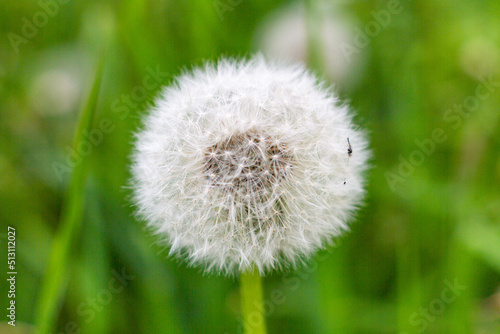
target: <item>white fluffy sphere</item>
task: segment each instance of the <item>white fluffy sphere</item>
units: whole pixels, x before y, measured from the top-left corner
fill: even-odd
[[[325,75],[340,87],[347,88],[354,87],[362,77],[366,63],[366,50],[349,53],[345,49],[352,50],[353,48],[357,50],[353,30],[354,20],[338,5],[320,1],[315,4],[320,8],[315,9],[316,13],[313,17],[302,4],[293,3],[280,9],[273,14],[259,26],[256,36],[256,45],[267,57],[274,59],[285,59],[293,61],[307,61],[310,55],[311,33],[308,20],[314,20],[313,26],[317,28],[316,34],[318,51],[317,58],[324,67]]]
[[[138,133],[133,160],[133,187],[139,214],[157,234],[163,236],[171,247],[171,252],[185,258],[193,265],[202,265],[206,271],[215,271],[230,274],[256,268],[263,274],[268,270],[293,265],[312,254],[346,229],[348,221],[363,195],[363,174],[368,156],[366,137],[352,123],[348,108],[339,104],[337,98],[301,65],[268,64],[261,56],[249,61],[224,60],[178,77],[176,85],[166,88],[145,120],[143,130]]]

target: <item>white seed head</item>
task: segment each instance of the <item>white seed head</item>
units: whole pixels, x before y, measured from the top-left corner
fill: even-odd
[[[310,13],[303,4],[294,2],[291,4],[279,9],[263,22],[258,28],[255,41],[256,47],[266,55],[275,59],[288,59],[294,61],[306,61],[309,57],[311,42],[311,29],[314,29],[314,36],[318,39],[317,51],[324,67],[324,73],[330,80],[343,87],[354,87],[360,80],[366,65],[367,55],[365,50],[356,47],[355,34],[352,33],[355,23],[343,9],[340,4],[320,0],[315,2],[315,6],[320,7],[315,9],[313,26],[308,22]]]
[[[166,88],[145,120],[144,129],[138,134],[133,159],[133,187],[139,214],[155,232],[164,237],[171,246],[171,252],[185,258],[193,265],[202,265],[207,272],[215,271],[227,274],[258,268],[261,273],[293,265],[312,254],[346,229],[348,221],[363,195],[363,176],[368,156],[366,137],[352,123],[347,107],[339,105],[337,99],[301,65],[268,64],[261,56],[247,62],[223,60],[179,77],[176,85]],[[348,154],[349,142],[354,152]]]

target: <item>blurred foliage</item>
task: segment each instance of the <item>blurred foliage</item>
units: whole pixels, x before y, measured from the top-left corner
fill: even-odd
[[[82,227],[70,251],[67,267],[68,279],[56,327],[59,333],[236,333],[242,328],[237,280],[216,276],[203,276],[199,270],[167,257],[168,251],[135,220],[128,187],[130,147],[141,117],[159,90],[184,69],[224,56],[247,56],[259,51],[261,24],[275,19],[279,9],[297,4],[286,1],[189,0],[67,1],[44,0],[40,2],[24,0],[0,4],[0,175],[0,240],[2,268],[6,274],[6,226],[17,227],[17,329],[0,322],[0,333],[25,333],[33,323],[53,241],[60,227],[72,169],[62,172],[54,168],[55,161],[64,164],[68,158],[84,158],[90,174],[85,185]],[[335,90],[358,112],[356,122],[369,131],[374,155],[369,180],[367,200],[350,233],[296,271],[269,275],[265,280],[265,299],[277,290],[283,297],[268,305],[269,333],[500,333],[500,138],[499,134],[500,98],[500,3],[496,0],[400,1],[401,12],[390,16],[390,22],[370,37],[366,46],[359,49],[366,61],[355,75],[356,83],[337,83]],[[321,29],[313,29],[318,16],[333,14],[351,19],[350,32],[367,29],[379,11],[387,10],[393,1],[308,1],[306,6],[311,30],[309,65],[328,81],[332,78],[324,71],[326,58],[321,56]],[[109,127],[85,155],[75,156],[71,149],[81,106],[85,105],[99,55],[105,49],[104,76],[92,128],[101,129],[104,120]],[[389,172],[397,175],[403,160],[408,160],[421,148],[416,144],[430,138],[437,127],[447,136],[415,168],[392,187],[386,178]],[[485,77],[493,79],[492,93],[456,123],[446,120],[454,106],[468,103]],[[455,282],[464,287],[452,302],[443,302],[442,291]],[[144,78],[157,72],[158,85],[144,90]],[[0,293],[5,296],[9,287],[5,279],[0,281]],[[42,7],[51,14],[43,22]],[[13,33],[23,40],[12,44]],[[3,311],[9,301],[2,296]],[[39,23],[30,31],[25,25]]]

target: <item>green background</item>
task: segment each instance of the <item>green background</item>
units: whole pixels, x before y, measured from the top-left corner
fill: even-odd
[[[18,326],[14,329],[0,323],[0,333],[31,333],[33,324],[43,317],[41,310],[58,293],[62,297],[47,318],[56,319],[51,333],[238,333],[241,326],[238,279],[207,275],[167,256],[169,252],[144,230],[144,224],[134,218],[128,185],[130,149],[142,116],[161,86],[156,84],[138,104],[115,112],[123,96],[130,96],[148,74],[148,69],[161,69],[165,86],[184,70],[222,56],[246,57],[258,51],[259,26],[272,13],[291,4],[286,1],[189,0],[73,1],[56,5],[57,12],[15,49],[11,41],[13,34],[23,37],[22,27],[42,8],[38,2],[25,0],[0,3],[0,262],[1,321],[7,321],[7,226],[16,227],[17,263],[16,307]],[[500,2],[496,0],[474,1],[401,1],[402,12],[392,15],[390,23],[369,39],[368,45],[360,49],[365,59],[355,84],[337,84],[336,91],[357,111],[356,123],[368,130],[373,154],[366,203],[352,224],[351,231],[297,270],[265,277],[269,333],[500,333],[500,146],[499,127]],[[73,170],[57,175],[53,163],[65,163],[75,138],[86,141],[77,128],[97,129],[104,119],[112,127]],[[388,1],[331,1],[345,17],[355,18],[349,31],[364,30],[373,19],[372,12],[388,9]],[[328,81],[313,23],[324,13],[316,0],[307,3],[312,39],[308,60],[311,68]],[[483,76],[494,81],[491,94],[462,117],[452,107],[472,101]],[[428,154],[420,154],[417,142],[432,138],[434,129],[442,129],[446,137]],[[455,283],[463,287],[451,301],[445,301],[447,285]],[[133,276],[123,287],[115,283],[113,270]],[[424,158],[406,174],[402,161]],[[386,177],[398,175],[398,167],[404,173],[392,187]],[[94,80],[101,67],[103,83]]]

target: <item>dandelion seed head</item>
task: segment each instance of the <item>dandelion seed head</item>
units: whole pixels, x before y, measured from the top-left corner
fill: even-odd
[[[223,60],[180,76],[175,85],[166,88],[144,120],[144,129],[137,134],[132,166],[134,197],[140,217],[172,247],[170,252],[184,258],[193,265],[200,265],[208,272],[231,274],[256,268],[263,274],[270,270],[293,266],[327,244],[346,229],[353,213],[362,200],[364,177],[368,155],[365,135],[353,125],[347,106],[339,104],[337,98],[301,65],[270,64],[260,56],[248,61]],[[346,150],[348,136],[355,152],[349,157]]]
[[[329,79],[345,88],[355,87],[358,83],[366,66],[367,56],[366,50],[355,49],[359,52],[351,52],[351,46],[356,45],[356,35],[352,33],[354,27],[358,24],[346,11],[341,2],[317,1],[315,5],[315,15],[313,26],[315,33],[314,35],[318,42],[317,48],[318,56],[322,59],[324,67],[324,73]],[[304,61],[308,59],[311,40],[311,24],[308,20],[309,11],[301,2],[293,2],[290,4],[282,7],[261,22],[257,30],[256,37],[256,47],[270,57],[277,59],[288,59],[296,61]]]

